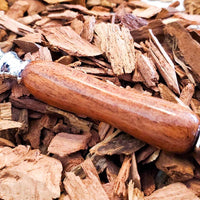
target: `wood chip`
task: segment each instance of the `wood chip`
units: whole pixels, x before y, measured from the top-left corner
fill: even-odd
[[[131,165],[131,158],[130,156],[126,156],[124,159],[123,163],[121,167],[118,175],[115,181],[114,186],[114,192],[117,196],[121,197],[125,197],[127,194],[126,186],[125,182],[126,182],[129,176],[130,169]]]
[[[104,145],[99,146],[97,150],[94,152],[98,155],[105,155],[122,154],[129,155],[143,147],[146,144],[142,142],[141,141],[136,139],[131,136],[126,134],[123,134],[119,136],[114,138],[107,143],[102,144]]]
[[[103,17],[107,18],[110,18],[111,14],[111,13],[99,10],[95,11],[96,10],[90,10],[85,7],[81,5],[69,4],[64,4],[64,7],[70,9],[74,9],[79,11],[84,14],[91,15],[93,15],[100,18],[102,17],[105,18]]]
[[[104,122],[100,122],[99,126],[98,127],[98,133],[100,137],[101,141],[102,140],[105,138],[106,134],[108,131],[110,127],[110,125]]]
[[[66,133],[59,133],[53,138],[48,148],[48,152],[56,154],[62,157],[72,153],[76,152],[80,150],[83,150],[87,148],[87,143],[89,142],[91,135],[92,134],[86,133],[88,134],[78,135]]]
[[[200,101],[199,101],[196,99],[192,99],[191,101],[191,105],[192,109],[196,114],[200,116]]]
[[[32,15],[31,15],[21,18],[20,17],[17,21],[23,24],[28,25],[33,23],[37,21],[42,19],[42,17],[40,15],[36,14]]]
[[[174,7],[175,8],[179,6],[180,4],[180,2],[179,1],[175,1],[173,2],[168,6],[170,7]]]
[[[34,52],[31,54],[30,52],[25,55],[25,60],[29,60],[33,61],[37,60],[52,61],[52,58],[50,50],[46,47],[41,46],[37,45],[36,45],[38,49],[38,50]]]
[[[189,72],[189,67],[182,61],[177,57],[175,52],[173,48],[172,52],[173,50],[173,56],[176,63],[178,63],[185,72],[186,75],[191,82],[192,83],[195,85],[195,81],[190,71]],[[177,72],[177,67],[176,70]],[[180,72],[179,75],[180,77]]]
[[[84,25],[82,21],[76,18],[74,19],[73,19],[70,25],[73,30],[79,35],[81,35],[82,31],[83,31],[83,27]]]
[[[7,29],[15,33],[23,36],[24,35],[27,33],[34,33],[34,29],[31,28],[25,25],[20,23],[13,19],[7,16],[1,11],[0,12],[0,25],[1,25]]]
[[[34,99],[26,98],[20,98],[20,99],[13,97],[10,96],[10,101],[12,104],[18,108],[23,108],[28,109],[41,113],[46,113],[47,111],[47,105],[41,102]]]
[[[83,170],[87,177],[91,176],[90,175],[91,172],[95,177],[96,175],[96,177],[100,182],[100,179],[97,171],[91,159],[89,158],[88,158],[83,162],[82,161],[81,166]]]
[[[146,20],[139,17],[137,17],[134,15],[129,13],[124,15],[120,18],[121,20],[121,24],[123,25],[131,31],[135,30],[147,25],[149,23]]]
[[[60,186],[62,166],[60,162],[57,160],[41,154],[38,150],[30,150],[30,148],[21,145],[13,149],[6,147],[0,147],[0,158],[1,162],[0,181],[1,181],[0,188],[0,198],[5,199],[11,199],[15,200],[20,199],[33,199],[37,198],[42,199],[49,199],[58,198],[60,195]]]
[[[109,199],[100,182],[99,183],[99,179],[93,174],[94,173],[88,172],[88,180],[87,177],[84,181],[84,185],[85,184],[92,197],[92,199],[101,200],[109,200]]]
[[[73,0],[42,0],[46,2],[46,3],[53,4],[65,2],[71,2]]]
[[[136,159],[135,153],[133,153],[132,156],[131,168],[131,172],[132,180],[134,184],[134,187],[136,187],[141,190],[141,186],[140,177],[138,170]]]
[[[162,10],[157,14],[156,18],[158,19],[162,19],[169,18],[169,17],[174,15],[174,14],[178,12],[178,10],[172,7],[168,6],[167,8],[162,8]]]
[[[8,9],[8,2],[5,0],[1,0],[0,9],[0,10],[7,11]]]
[[[186,85],[183,89],[180,95],[180,99],[185,105],[189,106],[192,99],[193,93],[194,95],[195,88],[193,84],[191,83],[190,83]]]
[[[48,18],[53,19],[60,19],[70,21],[74,19],[78,16],[78,13],[73,11],[68,10],[64,10],[66,11],[55,13],[57,12],[51,13],[48,15]]]
[[[25,136],[25,140],[30,142],[31,146],[34,148],[38,149],[40,145],[41,130],[42,130],[44,126],[43,124],[44,124],[46,120],[45,116],[44,116],[40,119],[36,120],[32,120],[29,126],[29,130],[27,134]]]
[[[72,4],[76,4],[81,5],[86,7],[86,3],[85,0],[73,0],[72,3]]]
[[[107,163],[107,159],[105,157],[101,156],[99,156],[95,154],[91,155],[93,154],[88,154],[88,156],[92,161],[98,173],[99,174],[103,172],[104,172],[104,171],[106,168],[108,164]]]
[[[166,25],[174,22],[183,23],[183,21],[177,18],[171,17],[170,18],[164,19],[162,20],[163,24],[165,24]]]
[[[144,200],[161,200],[159,199],[165,200],[169,200],[167,199],[174,200],[180,199],[195,200],[199,200],[199,199],[191,190],[187,189],[187,188],[184,184],[180,183],[174,183],[157,190],[149,196],[144,198],[146,199]]]
[[[77,152],[77,153],[72,154],[68,156],[62,157],[57,156],[59,155],[54,155],[53,157],[61,161],[61,162],[63,166],[63,172],[66,172],[75,171],[75,169],[78,165],[79,167],[81,163],[84,162],[84,159],[80,153],[81,152]]]
[[[145,160],[146,159],[151,155],[153,154],[151,153],[154,153],[157,149],[157,148],[150,146],[148,146],[142,149],[142,150],[138,152],[137,157],[137,161],[138,163]]]
[[[110,200],[121,200],[121,198],[115,195],[113,191],[113,184],[114,186],[113,182],[108,182],[110,183],[103,184],[103,187],[108,196]]]
[[[12,129],[18,129],[22,127],[22,123],[14,121],[8,120],[0,120],[0,131]]]
[[[43,30],[44,35],[47,39],[50,44],[66,52],[70,55],[79,56],[96,56],[101,54],[102,52],[95,46],[91,44],[85,40],[80,37],[73,29],[68,26],[64,27],[48,28],[47,28]]]
[[[3,138],[0,138],[0,146],[3,147],[1,146],[15,147],[15,144],[8,140]]]
[[[176,39],[177,45],[185,62],[190,66],[194,75],[195,80],[198,82],[200,81],[200,64],[198,60],[198,56],[196,56],[200,54],[200,45],[194,40],[192,38],[188,32],[178,23],[174,22],[167,25],[165,29],[165,33]],[[190,44],[190,48],[188,48],[188,44]]]
[[[167,54],[155,36],[154,37],[152,31],[149,32],[151,32],[155,42],[156,42],[157,47],[150,40],[150,51],[153,61],[155,62],[158,69],[162,76],[165,80],[169,88],[173,90],[174,92],[178,94],[180,93],[177,79],[175,71],[175,68],[173,62],[170,60],[167,61],[168,56],[166,56]]]
[[[16,39],[17,35],[14,33],[10,33],[7,40],[5,41],[0,43],[0,46],[1,50],[5,52],[10,51],[13,46],[13,40]]]
[[[38,0],[26,0],[29,4],[28,10],[27,11],[29,15],[33,15],[36,14],[41,13],[41,12],[46,10],[46,7],[44,3]]]
[[[158,149],[152,153],[146,160],[141,163],[143,164],[148,164],[156,161],[160,154],[160,151],[162,151]]]
[[[135,69],[133,74],[132,81],[135,82],[145,82],[145,81],[141,73],[138,68],[137,63],[136,64]]]
[[[5,103],[0,103],[0,120],[11,120],[12,118],[12,116],[11,103],[9,102]]]
[[[14,120],[22,123],[22,128],[21,126],[20,132],[19,132],[16,134],[26,133],[28,132],[29,122],[28,110],[26,109],[21,109],[19,110],[17,109],[19,112],[18,116],[14,118],[15,117],[12,117],[13,119]],[[14,116],[15,110],[17,113],[16,108],[12,108],[12,112]],[[17,138],[17,135],[16,136]]]
[[[70,133],[70,131],[69,127],[65,124],[64,124],[63,120],[59,120],[57,124],[53,127],[52,131],[55,133],[65,132],[69,131]]]
[[[186,182],[186,186],[195,193],[195,195],[199,197],[200,195],[200,180],[198,179],[192,179]]]
[[[143,39],[149,39],[149,29],[151,29],[156,36],[159,35],[163,34],[163,31],[164,25],[160,19],[155,19],[157,20],[154,20],[150,22],[145,26],[143,26],[134,30],[131,30],[131,34],[133,37],[135,41],[139,41]]]
[[[68,122],[70,126],[75,127],[78,131],[79,132],[89,132],[92,125],[92,123],[86,120],[79,118],[75,115],[73,114],[59,109],[51,106],[47,106],[47,110],[49,114],[56,114],[64,117]]]
[[[158,85],[158,86],[160,93],[161,98],[166,100],[169,101],[176,103],[178,103],[182,104],[182,103],[178,97],[165,85],[161,83],[159,84]]]
[[[142,191],[144,192],[145,196],[148,196],[152,194],[156,189],[155,177],[157,172],[158,171],[154,168],[156,167],[150,167],[152,168],[144,169],[140,172],[142,185]]]
[[[177,13],[174,15],[175,17],[183,19],[190,22],[190,24],[195,24],[199,25],[200,23],[200,19],[199,15],[191,15],[184,13],[179,13],[181,12]]]
[[[131,180],[128,185],[128,199],[131,200],[144,200],[144,193],[137,188],[134,188],[134,184],[132,180]]]
[[[46,129],[43,130],[41,135],[42,139],[40,146],[41,153],[45,154],[45,156],[48,152],[47,150],[50,143],[54,136],[54,133],[53,132]]]
[[[97,65],[105,68],[112,69],[111,65],[108,63],[102,60],[98,59],[94,57],[89,58],[94,62],[94,65]]]
[[[119,26],[114,24],[110,24],[100,23],[95,26],[95,31],[100,39],[101,41],[101,45],[100,45],[103,52],[105,52],[108,59],[111,64],[113,71],[116,75],[121,75],[125,73],[130,73],[134,70],[135,66],[136,59],[135,57],[135,53],[133,40],[128,29],[124,27],[120,28]]]
[[[152,6],[151,5],[145,2],[141,1],[133,0],[129,0],[128,3],[128,5],[135,8],[136,7],[144,8],[148,8]]]
[[[159,13],[162,9],[158,7],[151,6],[151,7],[146,8],[148,9],[143,10],[140,12],[135,13],[133,9],[133,14],[134,14],[139,17],[146,18],[148,19],[154,16]]]
[[[64,186],[65,184],[65,189],[68,193],[70,197],[70,199],[78,200],[80,199],[87,200],[85,199],[90,199],[92,198],[83,182],[81,181],[80,177],[76,176],[75,174],[71,172],[67,172],[65,175]]]
[[[63,56],[59,58],[59,59],[54,62],[57,62],[63,64],[68,65],[72,63],[73,63],[74,59],[74,57],[69,55],[65,56]]]
[[[113,183],[116,179],[119,172],[119,167],[115,164],[112,162],[108,160],[106,163],[107,163],[106,172],[107,178],[110,183]]]
[[[19,1],[15,1],[14,3],[9,9],[6,14],[9,17],[16,20],[17,19],[23,17],[24,13],[28,10],[29,4],[27,1],[17,0]]]
[[[90,16],[92,17],[87,17],[84,22],[83,30],[81,34],[81,37],[88,41],[89,42],[91,42],[93,38],[94,32],[95,23],[96,21],[94,16]]]
[[[69,195],[70,197],[70,199],[77,200],[81,200],[79,199],[86,200],[90,199],[99,200],[109,200],[108,196],[107,195],[101,185],[98,179],[92,172],[88,172],[88,176],[86,179],[82,180],[72,172],[66,172],[65,175],[64,185],[65,189]]]
[[[168,153],[162,152],[161,153],[156,163],[157,168],[163,171],[174,181],[185,181],[190,179],[193,178],[194,174],[194,166],[190,161]]]
[[[117,129],[114,133],[114,128],[113,128],[110,130],[109,131],[107,135],[104,139],[104,140],[100,142],[91,148],[90,151],[91,154],[95,154],[95,153],[99,147],[103,146],[109,142],[122,131],[118,130]]]
[[[19,98],[23,96],[29,96],[30,94],[28,90],[24,85],[15,83],[14,85],[13,83],[12,92],[12,97],[17,98]]]
[[[103,0],[98,1],[92,0],[88,0],[87,2],[87,6],[90,6],[88,7],[93,6],[98,6],[98,5],[110,7],[114,7],[117,5],[115,3],[111,3],[113,2],[108,0],[103,1]]]
[[[52,115],[48,115],[46,113],[43,117],[43,123],[42,123],[44,128],[51,130],[52,130],[55,125],[56,125],[57,121],[57,116]]]
[[[39,33],[35,33],[31,34],[27,34],[23,37],[15,39],[14,42],[16,44],[22,49],[23,49],[24,52],[30,52],[32,53],[38,50],[39,48],[39,46],[35,43],[40,43],[42,42],[41,38],[41,34]]]
[[[148,87],[151,87],[149,88],[156,86],[156,83],[158,83],[159,76],[156,70],[156,68],[153,62],[146,56],[142,54],[137,54],[137,67],[145,81],[145,83],[146,83]]]

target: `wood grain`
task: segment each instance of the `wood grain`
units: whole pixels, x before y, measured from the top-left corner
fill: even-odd
[[[22,81],[31,93],[38,99],[58,108],[79,114],[83,114],[89,117],[106,122],[130,134],[139,139],[164,150],[179,153],[183,153],[190,150],[195,142],[199,121],[198,117],[187,107],[172,103],[165,100],[136,93],[130,92],[124,89],[96,79],[90,76],[61,64],[45,61],[34,61],[27,65],[22,74]]]

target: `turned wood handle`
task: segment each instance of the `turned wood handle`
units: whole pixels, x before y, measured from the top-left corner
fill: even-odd
[[[79,114],[83,114],[91,118],[106,122],[147,143],[167,151],[178,153],[183,153],[189,151],[193,146],[196,138],[199,122],[198,118],[189,108],[157,98],[144,95],[128,91],[125,89],[99,80],[84,73],[61,64],[44,61],[34,61],[27,65],[22,74],[22,82],[36,98],[50,105],[57,107],[61,109]]]

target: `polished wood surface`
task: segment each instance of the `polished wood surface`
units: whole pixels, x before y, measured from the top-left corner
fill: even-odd
[[[85,115],[94,119],[106,122],[126,132],[139,139],[164,150],[179,153],[183,153],[188,151],[192,148],[195,141],[199,123],[199,119],[189,108],[157,98],[144,95],[137,93],[131,92],[127,90],[99,80],[81,72],[61,64],[44,61],[34,61],[27,65],[22,74],[22,82],[36,98],[51,105],[67,111]]]

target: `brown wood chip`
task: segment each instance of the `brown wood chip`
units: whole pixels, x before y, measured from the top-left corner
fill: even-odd
[[[22,199],[49,199],[47,200],[60,197],[60,186],[62,166],[60,162],[57,160],[41,154],[38,150],[30,150],[30,148],[21,145],[13,149],[6,147],[0,147],[0,159],[1,163],[0,180],[1,181],[0,188],[0,198],[5,199],[11,199],[15,200]]]
[[[169,175],[172,180],[175,181],[185,181],[190,179],[193,178],[194,174],[194,165],[188,160],[186,160],[175,155],[168,153],[162,152],[159,157],[156,163],[157,168],[163,171],[168,175]]]
[[[167,25],[165,29],[165,33],[177,40],[176,41],[178,47],[184,60],[191,68],[194,75],[195,80],[199,82],[200,80],[200,63],[198,60],[198,56],[196,55],[200,55],[200,45],[194,40],[193,40],[188,31],[184,29],[185,28],[178,23],[174,22]],[[188,49],[188,43],[190,47]]]
[[[100,23],[95,26],[95,31],[100,39],[101,43],[100,46],[103,52],[105,52],[108,59],[111,64],[113,71],[116,75],[121,75],[125,73],[130,73],[134,70],[136,61],[135,54],[133,38],[131,37],[129,29],[123,27],[120,29],[119,25],[112,24]]]
[[[87,41],[81,38],[73,29],[68,26],[62,27],[49,28],[43,29],[43,33],[46,38],[50,44],[66,52],[70,55],[79,56],[96,56],[102,54],[102,52],[95,46],[91,44]]]
[[[120,154],[124,154],[129,155],[143,147],[146,144],[136,139],[131,136],[126,134],[123,134],[119,136],[114,138],[107,143],[103,144],[100,146],[98,148],[95,153],[99,155],[107,155]]]
[[[17,34],[21,35],[25,35],[27,33],[34,33],[34,29],[31,28],[25,25],[20,23],[4,14],[1,10],[0,13],[0,25],[1,25],[11,31]]]
[[[91,134],[78,135],[66,133],[59,133],[53,138],[48,148],[48,152],[56,154],[62,157],[72,153],[76,152],[80,150],[83,150],[87,148],[87,143],[89,142],[91,135]]]
[[[137,67],[145,81],[145,83],[146,83],[148,87],[152,87],[156,86],[156,85],[158,82],[159,76],[156,70],[156,68],[154,64],[151,59],[146,56],[142,54],[137,54]]]
[[[155,36],[154,36],[152,31],[150,31],[153,41],[154,39],[154,44],[151,40],[150,43],[150,51],[153,61],[155,62],[158,69],[162,76],[165,80],[169,88],[173,90],[175,93],[179,94],[180,92],[176,75],[175,68],[174,64],[173,63]]]
[[[151,194],[150,196],[146,197],[145,196],[145,200],[170,200],[168,199],[173,200],[181,199],[186,200],[199,200],[199,199],[191,190],[187,189],[187,188],[184,184],[180,183],[173,183],[158,190]]]
[[[114,186],[114,192],[117,196],[121,197],[125,197],[127,194],[126,186],[125,182],[126,182],[129,176],[131,164],[131,158],[130,156],[126,156],[119,171],[119,173],[115,181]]]

